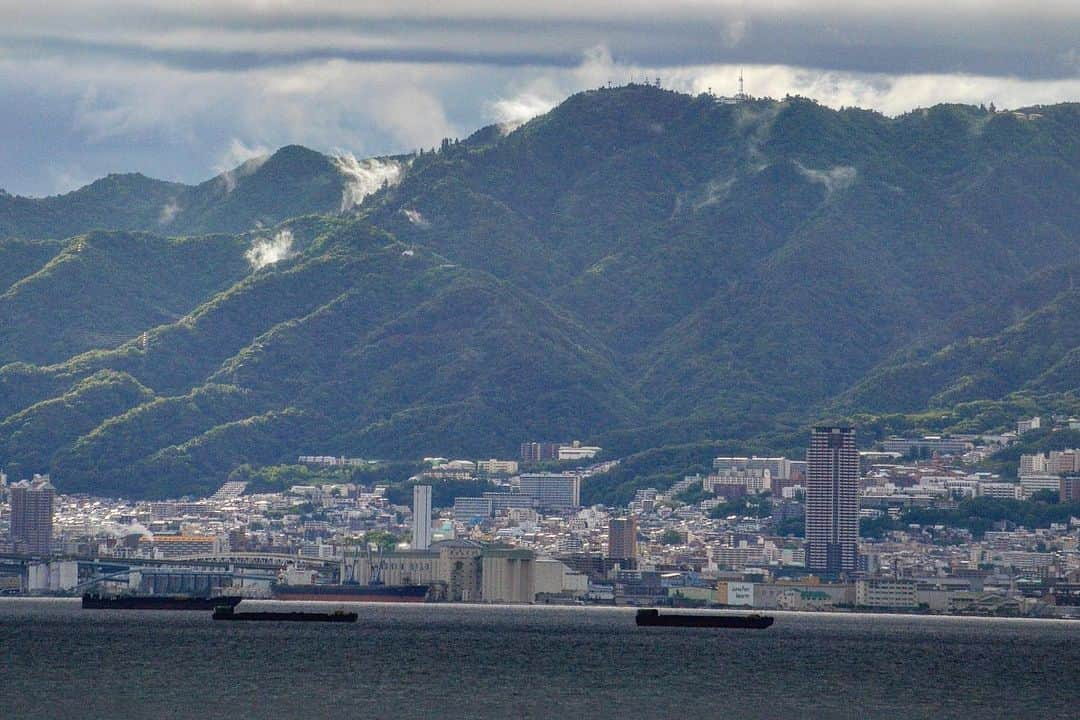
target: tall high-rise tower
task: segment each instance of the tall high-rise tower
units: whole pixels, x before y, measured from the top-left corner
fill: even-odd
[[[853,428],[848,427],[814,427],[807,457],[805,531],[807,568],[813,572],[836,573],[854,570],[856,566],[859,529],[859,505],[858,501],[859,461]]]
[[[11,542],[15,553],[36,556],[46,556],[51,553],[52,543],[52,527],[55,490],[47,476],[34,476],[33,481],[23,481],[13,484],[10,489],[11,509],[11,526],[10,530]]]
[[[608,558],[623,560],[635,559],[637,554],[637,547],[636,543],[637,529],[636,518],[632,517],[612,518],[609,523],[608,546]]]
[[[429,548],[431,543],[432,527],[431,485],[415,485],[413,495],[413,523],[412,550],[425,550]]]

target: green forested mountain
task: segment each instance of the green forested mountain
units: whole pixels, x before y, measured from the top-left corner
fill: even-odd
[[[14,196],[0,192],[0,238],[64,238],[96,230],[136,230],[172,235],[215,233],[235,233],[274,225],[298,215],[336,213],[351,205],[354,199],[378,187],[378,174],[369,172],[370,178],[357,175],[367,169],[397,168],[401,160],[373,160],[353,164],[295,145],[282,148],[270,156],[253,159],[196,186],[155,180],[139,174],[111,175],[67,194],[38,199]]]
[[[325,156],[293,146],[237,173],[225,195],[211,183],[183,190],[184,203],[155,234],[89,231],[82,217],[38,233],[10,232],[44,241],[0,241],[0,256],[19,268],[0,276],[0,403],[0,464],[21,472],[50,470],[61,489],[162,496],[210,489],[237,465],[283,462],[308,453],[342,453],[404,459],[433,454],[507,455],[524,439],[582,437],[622,454],[667,446],[761,448],[790,441],[806,423],[825,416],[887,417],[955,408],[968,422],[995,416],[984,404],[1072,403],[1080,393],[1080,290],[1074,288],[1080,251],[1080,105],[1062,105],[1003,113],[965,106],[939,106],[894,118],[856,109],[834,111],[800,98],[727,104],[644,86],[583,92],[507,135],[492,127],[414,158],[355,210],[344,199],[351,175]],[[0,202],[0,229],[30,222]],[[172,239],[166,235],[213,231],[234,234]],[[681,450],[654,456],[697,457]]]

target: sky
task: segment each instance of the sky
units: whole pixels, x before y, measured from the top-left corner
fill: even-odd
[[[428,148],[495,122],[515,124],[545,111],[575,91],[647,78],[679,91],[734,94],[742,70],[748,92],[757,96],[805,95],[834,107],[858,105],[893,115],[940,102],[993,103],[1002,108],[1080,100],[1080,1],[910,0],[903,2],[832,0],[529,0],[355,0],[351,2],[263,0],[90,0],[39,2],[0,0],[0,188],[14,194],[41,196],[69,191],[111,172],[138,172],[164,179],[194,183],[286,144],[298,143],[326,152],[373,156]]]

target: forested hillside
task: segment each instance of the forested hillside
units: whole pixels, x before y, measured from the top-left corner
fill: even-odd
[[[643,85],[584,92],[508,134],[492,128],[413,157],[367,166],[363,187],[334,159],[293,146],[236,173],[229,193],[213,190],[221,179],[180,191],[184,201],[165,227],[149,208],[177,188],[150,180],[139,204],[93,186],[63,198],[79,211],[53,208],[59,201],[0,198],[0,234],[34,240],[0,240],[0,362],[0,464],[15,472],[50,471],[60,489],[161,496],[209,490],[238,465],[286,462],[301,454],[348,454],[407,460],[429,455],[507,455],[524,439],[581,437],[623,454],[670,446],[762,448],[787,443],[816,418],[846,416],[880,428],[923,410],[938,421],[958,407],[956,422],[991,422],[990,404],[1026,403],[1036,396],[1069,408],[1080,393],[1080,291],[1074,287],[1080,250],[1080,105],[1062,105],[1004,113],[966,106],[939,106],[894,118],[858,109],[832,110],[800,98],[725,104]],[[122,207],[110,232],[89,232],[103,213],[94,203]]]

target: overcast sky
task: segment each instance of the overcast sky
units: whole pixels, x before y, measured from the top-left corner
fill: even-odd
[[[734,93],[740,67],[752,95],[805,94],[831,106],[858,105],[891,114],[944,101],[995,103],[1003,107],[1080,100],[1080,3],[1076,0],[999,1],[701,0],[529,0],[392,0],[351,2],[262,0],[91,0],[40,2],[0,0],[0,187],[17,194],[44,195],[70,190],[110,172],[138,171],[156,177],[192,182],[289,142],[366,157],[436,145],[442,137],[461,137],[490,122],[515,122],[544,111],[573,91],[648,76],[682,91]]]

